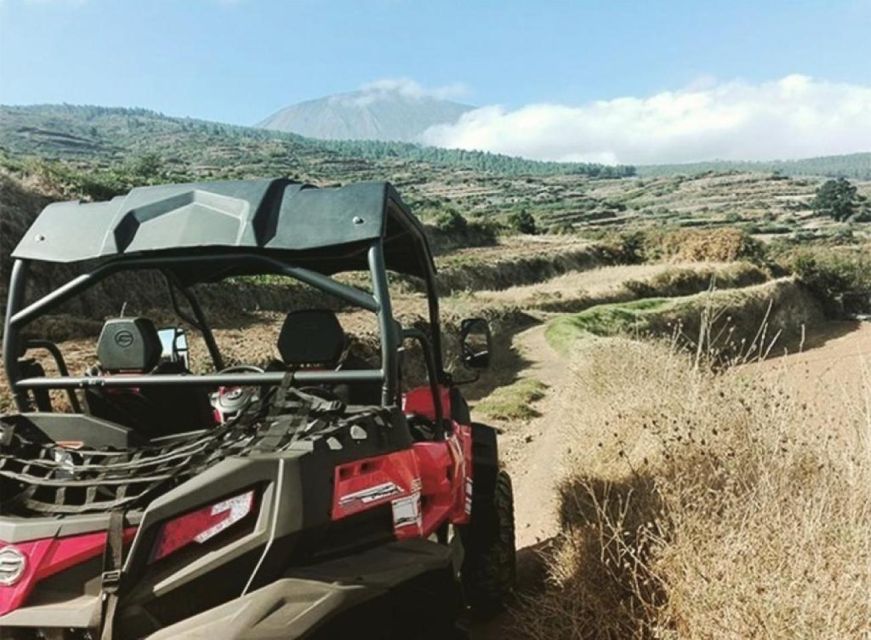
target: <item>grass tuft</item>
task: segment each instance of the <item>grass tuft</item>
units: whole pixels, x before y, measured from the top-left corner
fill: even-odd
[[[528,420],[541,415],[531,404],[543,398],[547,389],[547,385],[537,379],[529,378],[524,378],[510,385],[502,387],[496,390],[489,396],[476,405],[476,413],[481,413],[492,419],[508,421]]]

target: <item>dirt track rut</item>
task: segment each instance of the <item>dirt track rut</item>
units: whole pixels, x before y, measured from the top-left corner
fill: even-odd
[[[556,488],[561,476],[561,467],[566,445],[565,434],[560,421],[562,392],[567,380],[567,363],[545,340],[545,325],[538,325],[515,336],[514,346],[529,364],[519,377],[537,379],[549,386],[545,397],[534,406],[541,415],[528,422],[505,426],[507,437],[502,437],[502,454],[503,460],[514,481],[517,540],[517,549],[523,549],[545,541],[557,533],[558,525],[556,516],[557,498]]]
[[[513,480],[515,499],[516,544],[518,551],[518,588],[521,593],[533,591],[539,587],[544,576],[541,553],[559,531],[557,486],[564,473],[564,455],[568,446],[567,433],[569,424],[562,403],[563,393],[569,377],[567,363],[545,340],[545,324],[540,324],[514,336],[513,347],[528,365],[518,374],[518,378],[534,378],[548,385],[545,397],[534,405],[540,415],[530,421],[500,425],[505,430],[500,439],[500,455]],[[505,612],[495,619],[474,626],[471,631],[472,640],[499,640],[513,638],[511,612]]]

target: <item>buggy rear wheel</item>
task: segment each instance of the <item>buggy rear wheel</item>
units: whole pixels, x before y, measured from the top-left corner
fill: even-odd
[[[466,600],[476,614],[492,614],[499,610],[514,588],[516,576],[516,561],[513,492],[511,479],[507,472],[499,470],[492,495],[474,496],[470,524],[460,530],[464,549],[464,557],[461,573]]]

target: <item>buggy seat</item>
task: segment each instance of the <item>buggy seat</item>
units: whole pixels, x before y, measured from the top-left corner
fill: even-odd
[[[169,386],[137,388],[88,388],[85,393],[86,404],[91,415],[133,428],[143,436],[151,438],[205,428],[215,425],[208,394],[204,388]],[[138,317],[110,319],[105,323],[98,340],[97,357],[100,365],[91,371],[91,375],[162,374],[187,372],[182,362],[161,362],[162,346],[156,327],[150,319]]]
[[[278,339],[278,350],[281,356],[281,363],[277,366],[285,368],[305,368],[349,370],[369,369],[373,367],[362,358],[349,352],[349,340],[334,312],[322,309],[291,311],[285,318]],[[363,382],[359,383],[334,385],[330,390],[348,404],[359,405],[367,405],[380,404],[381,390],[379,383]]]

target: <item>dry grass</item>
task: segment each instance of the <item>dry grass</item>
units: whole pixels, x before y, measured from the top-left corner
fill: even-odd
[[[615,338],[596,341],[577,354],[573,386],[566,395],[566,412],[578,425],[578,439],[588,446],[572,448],[574,475],[562,484],[561,495],[562,536],[550,561],[550,585],[546,592],[521,606],[518,620],[525,638],[867,638],[871,631],[871,461],[868,450],[871,431],[871,379],[854,404],[819,414],[791,397],[780,383],[732,369],[718,375],[695,365],[695,360],[666,346]]]
[[[736,228],[716,228],[712,229],[683,229],[667,232],[655,240],[651,239],[652,249],[667,258],[682,261],[731,261],[759,257],[761,250],[759,243],[745,232]]]
[[[578,312],[596,305],[628,301],[644,297],[688,295],[706,290],[714,280],[720,289],[740,287],[765,282],[770,276],[758,267],[746,262],[729,263],[661,263],[608,266],[573,272],[534,284],[514,286],[507,289],[478,291],[473,294],[482,300],[497,303],[513,303],[527,308],[550,312]]]

